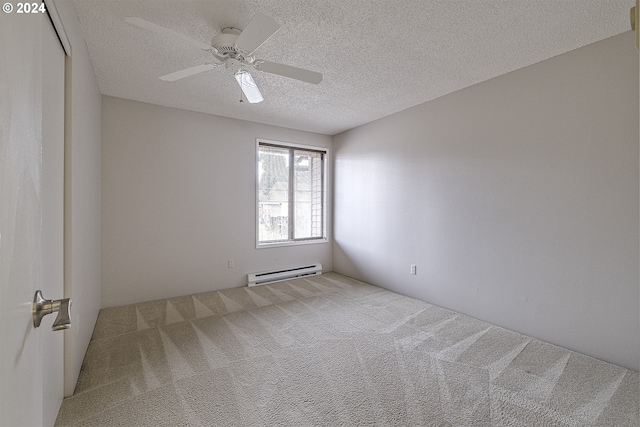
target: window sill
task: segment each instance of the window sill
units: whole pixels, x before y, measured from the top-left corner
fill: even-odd
[[[289,241],[269,243],[258,243],[256,246],[257,249],[261,249],[277,247],[295,246],[319,244],[328,243],[329,239],[326,238],[322,239],[305,240],[295,241]]]

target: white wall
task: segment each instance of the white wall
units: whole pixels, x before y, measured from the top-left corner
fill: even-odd
[[[72,329],[65,332],[65,395],[72,395],[100,308],[100,229],[101,97],[91,62],[73,3],[69,0],[56,0],[55,2],[72,49],[71,56],[67,61],[66,80],[65,166],[65,296],[72,298]]]
[[[246,285],[246,273],[321,261],[326,272],[332,270],[332,247],[330,243],[262,249],[255,249],[255,235],[256,137],[331,148],[331,137],[322,135],[164,107],[104,96],[102,110],[102,305],[108,307]],[[235,268],[229,269],[227,259],[235,259]]]
[[[353,276],[580,352],[638,370],[640,353],[639,303],[638,62],[632,36],[629,32],[471,87],[349,131],[334,137],[334,271]],[[417,264],[417,276],[409,276],[411,263]]]

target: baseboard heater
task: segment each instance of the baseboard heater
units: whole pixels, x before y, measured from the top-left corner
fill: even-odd
[[[273,283],[297,278],[322,274],[322,264],[316,264],[290,268],[256,273],[252,273],[248,274],[248,286],[255,286]]]

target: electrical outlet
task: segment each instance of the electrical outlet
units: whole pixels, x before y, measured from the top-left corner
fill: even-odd
[[[410,267],[410,274],[412,275],[416,275],[417,273],[416,265],[415,264],[411,264]]]
[[[228,268],[234,268],[235,264],[234,265],[234,260],[232,259],[228,259]]]

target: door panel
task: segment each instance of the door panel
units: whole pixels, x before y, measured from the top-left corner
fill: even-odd
[[[27,19],[15,14],[0,14],[0,121],[0,339],[2,343],[0,354],[0,424],[15,426],[42,426],[42,393],[39,384],[42,377],[42,352],[40,340],[43,329],[34,329],[31,314],[33,296],[41,282],[41,168],[40,157],[41,153],[42,25],[43,18],[38,14]]]
[[[51,326],[56,314],[45,316],[39,329],[34,328],[31,314],[34,292],[40,288],[47,299],[59,299],[63,297],[64,90],[64,53],[46,15],[1,14],[0,20],[0,141],[0,426],[53,426],[63,394],[63,332],[52,332]]]
[[[44,297],[50,299],[63,299],[64,260],[64,103],[65,55],[51,22],[45,17],[43,24],[42,129],[42,191],[41,195],[42,205],[42,282],[41,287]],[[43,351],[43,425],[48,426],[54,424],[63,396],[64,334],[69,333],[60,331],[56,332],[51,331],[51,325],[55,318],[55,313],[44,318],[40,327],[41,343]]]

